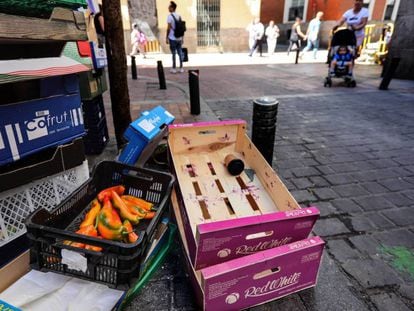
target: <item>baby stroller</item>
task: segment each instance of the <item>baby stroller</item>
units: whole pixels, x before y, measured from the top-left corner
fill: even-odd
[[[328,56],[328,75],[324,81],[324,86],[332,87],[332,78],[340,78],[344,79],[347,87],[356,87],[356,82],[353,77],[352,70],[347,66],[341,66],[339,61],[335,68],[331,68],[331,64],[337,57],[339,49],[346,47],[347,51],[347,56],[350,63],[351,61],[353,67],[355,57],[356,53],[356,39],[353,31],[346,29],[341,29],[334,32],[331,40],[330,48]]]

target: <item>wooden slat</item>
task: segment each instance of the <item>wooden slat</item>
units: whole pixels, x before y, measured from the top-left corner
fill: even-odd
[[[86,29],[79,29],[75,23],[74,18],[74,14],[71,10],[67,10],[59,8],[55,18],[59,20],[48,20],[36,18],[18,16],[3,14],[0,13],[0,41],[3,39],[35,40],[56,41],[74,41],[87,40]],[[86,25],[85,24],[84,18],[81,27]],[[68,21],[70,15],[72,16],[72,20]],[[77,14],[75,18],[79,19],[80,18]]]

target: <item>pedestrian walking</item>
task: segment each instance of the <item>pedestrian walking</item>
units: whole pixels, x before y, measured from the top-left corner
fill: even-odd
[[[300,56],[302,58],[304,54],[312,49],[313,49],[313,59],[316,59],[317,53],[319,46],[319,36],[321,21],[322,15],[323,17],[323,12],[318,12],[315,17],[315,18],[310,21],[306,34],[307,44],[305,48],[303,50]]]
[[[279,33],[280,31],[277,25],[275,25],[273,20],[272,19],[269,23],[268,27],[266,29],[265,34],[267,42],[268,52],[269,55],[273,55],[274,54],[277,42],[277,38],[279,37]]]
[[[184,72],[183,65],[183,54],[182,50],[183,38],[183,32],[178,35],[177,32],[178,26],[181,21],[181,17],[176,11],[177,5],[174,1],[170,1],[168,9],[170,13],[167,18],[167,24],[166,43],[169,44],[172,55],[172,67],[169,71],[174,74],[177,73],[176,64],[176,56],[178,53],[179,62],[180,66],[178,72],[183,73]]]
[[[246,27],[246,31],[248,32],[248,41],[249,51],[251,50],[255,42],[255,38],[254,27],[254,20]]]
[[[301,25],[302,21],[301,17],[296,17],[294,23],[291,28],[291,32],[289,40],[289,45],[287,53],[288,56],[290,52],[294,48],[295,50],[300,49],[301,45],[301,39],[305,39],[305,35],[301,30]]]
[[[256,49],[258,49],[261,57],[262,55],[262,48],[264,33],[264,25],[261,23],[259,18],[257,16],[254,21],[254,25],[252,26],[253,30],[254,36],[255,41],[250,51],[249,56],[252,56]]]
[[[145,59],[146,57],[145,50],[146,42],[147,44],[147,39],[145,35],[140,29],[138,25],[139,24],[134,23],[133,25],[133,29],[131,33],[131,51],[130,55],[132,56],[138,54],[138,53],[142,54]]]
[[[369,13],[368,9],[363,7],[363,0],[355,0],[354,7],[348,10],[343,14],[342,18],[338,21],[336,26],[334,28],[335,30],[339,27],[346,23],[348,28],[354,32],[356,39],[356,50],[357,54],[356,57],[360,56],[359,55],[362,44],[365,37],[365,27],[368,21]]]

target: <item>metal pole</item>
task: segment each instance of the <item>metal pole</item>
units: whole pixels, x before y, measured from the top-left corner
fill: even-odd
[[[299,55],[300,51],[298,46],[296,50],[295,64],[298,64]]]
[[[135,56],[131,56],[131,71],[132,79],[137,80],[137,70]]]
[[[399,64],[400,60],[400,58],[392,58],[390,63],[388,65],[388,59],[387,62],[387,68],[385,69],[385,73],[383,74],[383,78],[379,87],[380,90],[387,90],[390,82],[391,82],[392,77],[394,74]]]
[[[277,117],[278,107],[279,102],[275,98],[269,97],[265,97],[254,100],[253,105],[253,113],[252,136],[252,141],[258,149],[269,164],[272,165],[274,145],[275,138]]]
[[[192,115],[199,115],[200,113],[200,103],[199,82],[199,70],[189,70],[189,80],[190,100],[190,111]]]
[[[164,71],[162,63],[162,61],[157,61],[157,68],[159,81],[160,89],[167,89],[165,77]]]

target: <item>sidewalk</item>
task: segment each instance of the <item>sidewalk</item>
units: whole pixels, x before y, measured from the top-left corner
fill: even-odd
[[[191,68],[200,68],[201,116],[195,117],[189,113],[188,86],[188,73],[172,75],[166,70],[167,90],[159,90],[157,86],[156,59],[138,67],[139,80],[128,80],[134,119],[142,111],[160,104],[176,116],[178,123],[209,119],[245,119],[251,125],[253,99],[262,96],[274,96],[280,101],[273,166],[301,206],[317,206],[321,212],[321,218],[314,229],[314,233],[323,237],[327,244],[317,287],[249,310],[268,310],[385,310],[414,310],[414,156],[414,81],[392,80],[389,91],[379,91],[381,66],[357,66],[355,70],[358,86],[352,89],[342,86],[340,81],[335,81],[332,88],[323,88],[323,78],[327,70],[322,60],[318,63],[301,63],[297,65],[277,63],[250,64],[243,55],[197,55]],[[197,310],[183,264],[181,249],[176,249],[168,257],[166,262],[127,310]],[[225,59],[233,59],[234,66],[215,66]],[[109,99],[106,94],[107,114],[110,119]],[[111,156],[116,153],[108,151],[104,152]],[[164,63],[169,64],[168,54]]]

